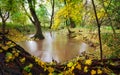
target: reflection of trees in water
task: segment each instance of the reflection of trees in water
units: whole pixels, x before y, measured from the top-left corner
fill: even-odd
[[[59,34],[55,32],[45,32],[44,35],[46,38],[43,40],[39,40],[31,42],[30,41],[24,42],[21,44],[25,47],[24,48],[28,50],[28,52],[29,52],[33,55],[40,57],[41,60],[47,62],[51,62],[52,60],[53,59],[57,61],[58,62],[63,62],[69,60],[70,60],[80,54],[81,51],[84,51],[88,49],[88,48],[85,47],[89,47],[84,43],[82,46],[81,41],[73,40],[75,39],[70,39],[66,36],[62,35],[62,33],[59,33]],[[32,52],[31,50],[32,48]],[[27,44],[24,44],[25,43]]]

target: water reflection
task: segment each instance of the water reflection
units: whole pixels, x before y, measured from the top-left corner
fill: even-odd
[[[51,62],[52,60],[53,59],[57,61],[58,62],[63,62],[71,59],[75,57],[83,52],[88,49],[88,45],[82,42],[74,40],[75,39],[69,39],[64,35],[61,33],[58,34],[57,32],[46,32],[44,33],[45,39],[43,40],[31,41],[21,42],[20,45],[26,50],[33,55],[39,57],[42,61],[47,62]]]

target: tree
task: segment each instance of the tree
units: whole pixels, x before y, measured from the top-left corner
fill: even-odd
[[[51,28],[53,23],[54,17],[54,10],[55,4],[55,0],[51,0],[52,9],[52,13],[51,17],[50,26],[49,28]]]
[[[5,33],[6,26],[6,22],[8,19],[10,15],[12,15],[12,13],[14,13],[16,11],[16,7],[17,7],[19,6],[15,3],[18,3],[20,1],[12,0],[0,0],[0,16],[2,20],[2,31],[3,37],[2,35],[3,40],[3,44],[5,44],[5,37],[4,39],[5,35],[6,31]],[[10,14],[10,13],[11,13],[11,14]]]
[[[78,1],[80,0],[61,0],[62,7],[57,11],[54,17],[54,23],[52,27],[54,29],[55,29],[61,24],[66,22],[67,19],[67,25],[73,27],[75,27],[75,25],[80,24],[80,23],[82,19],[82,13],[81,15],[83,8],[82,10],[83,6],[82,0]]]
[[[1,8],[0,11],[0,15],[2,19],[2,32],[3,36],[2,34],[3,44],[5,44],[5,38],[4,38],[5,36],[5,32],[6,22],[9,17],[9,12],[4,12],[3,14]]]
[[[41,2],[36,10],[36,13],[38,17],[41,22],[42,26],[44,24],[45,27],[45,23],[49,23],[49,19],[50,20],[48,16],[49,16],[48,11],[46,7],[47,7],[47,2],[46,4],[42,4],[42,2]]]
[[[21,11],[18,11],[11,15],[10,18],[11,21],[17,24],[25,25],[27,23],[28,19],[28,18],[23,10],[19,10]]]
[[[101,61],[103,61],[103,57],[102,46],[101,37],[100,28],[101,26],[97,15],[96,8],[95,3],[94,5],[94,0],[92,0],[92,3],[94,11],[97,24],[98,29],[98,33],[100,46],[100,53]]]
[[[41,23],[38,18],[35,11],[35,0],[27,0],[28,2],[29,8],[32,18],[29,16],[30,19],[34,25],[36,29],[36,34],[35,32],[34,38],[37,38],[41,40],[45,38],[44,37],[42,33],[41,27]]]

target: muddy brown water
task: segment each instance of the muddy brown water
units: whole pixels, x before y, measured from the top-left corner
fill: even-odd
[[[19,44],[27,51],[31,54],[40,58],[42,61],[47,62],[51,62],[52,60],[53,59],[57,61],[58,63],[60,62],[64,62],[70,60],[79,55],[83,52],[89,49],[89,47],[86,43],[73,39],[69,39],[64,33],[50,32],[44,32],[45,39],[44,40],[28,41],[20,42]],[[33,35],[29,35],[30,38]]]

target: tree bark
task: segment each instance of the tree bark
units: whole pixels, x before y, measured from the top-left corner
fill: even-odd
[[[51,0],[52,9],[52,13],[51,17],[50,26],[49,28],[51,29],[53,23],[54,17],[54,12],[55,0]]]
[[[34,38],[37,38],[41,40],[45,38],[44,37],[42,33],[41,26],[40,22],[37,16],[35,11],[34,4],[31,3],[33,3],[32,0],[27,0],[29,5],[29,9],[31,14],[34,21],[35,22],[32,22],[34,25],[36,29],[36,34],[35,32]]]
[[[98,33],[100,46],[100,57],[102,62],[103,60],[103,55],[102,46],[101,37],[101,33],[100,29],[101,25],[100,25],[99,21],[96,10],[96,7],[94,3],[94,0],[92,0],[92,3],[95,15],[98,28]]]

